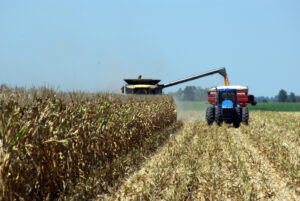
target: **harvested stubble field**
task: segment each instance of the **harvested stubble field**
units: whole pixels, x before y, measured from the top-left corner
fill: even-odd
[[[268,112],[251,112],[251,121],[249,126],[242,125],[238,130],[227,125],[217,126],[207,126],[206,122],[196,121],[186,123],[183,129],[175,135],[152,157],[145,162],[141,169],[130,176],[117,191],[110,195],[98,196],[99,200],[300,200],[300,113]]]

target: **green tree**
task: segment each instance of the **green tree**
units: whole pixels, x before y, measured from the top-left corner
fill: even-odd
[[[290,102],[296,102],[296,97],[294,93],[292,92],[291,92],[288,99]]]
[[[188,86],[184,88],[184,90],[183,91],[180,87],[176,92],[169,92],[169,95],[173,96],[176,99],[180,100],[197,101],[206,101],[207,99],[207,90],[209,89],[204,89],[201,87],[192,86]]]
[[[175,94],[175,98],[180,99],[178,100],[183,100],[183,91],[180,87]]]
[[[207,99],[207,89],[203,89],[202,87],[196,87],[195,101],[206,101]]]
[[[196,91],[196,87],[194,86],[186,86],[184,90],[183,91],[183,100],[185,100],[194,101],[195,99]]]
[[[281,102],[286,102],[288,100],[288,96],[286,91],[282,89],[279,91],[278,97],[278,101]]]

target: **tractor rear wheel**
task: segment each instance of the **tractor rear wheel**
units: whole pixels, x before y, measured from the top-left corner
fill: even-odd
[[[212,107],[208,107],[206,111],[206,120],[209,126],[210,125],[214,122],[214,108]]]
[[[243,107],[242,110],[242,122],[247,125],[248,125],[249,117],[249,112],[248,107]]]
[[[220,126],[223,120],[223,112],[222,107],[218,106],[215,108],[215,119],[216,123]]]

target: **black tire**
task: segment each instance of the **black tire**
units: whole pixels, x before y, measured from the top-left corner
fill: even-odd
[[[241,123],[242,117],[241,112],[242,114],[241,108],[236,107],[235,109],[234,120],[234,121],[239,120]]]
[[[215,108],[215,119],[216,123],[220,126],[221,125],[223,120],[222,115],[223,117],[223,112],[222,107],[218,106]]]
[[[240,121],[235,121],[234,120],[233,125],[235,128],[239,128],[240,126]]]
[[[241,119],[241,109],[239,108],[235,108],[235,113],[234,117],[233,124],[235,128],[239,128],[240,127]]]
[[[249,117],[249,112],[248,107],[243,107],[242,110],[242,122],[247,125],[248,125]]]
[[[208,107],[206,111],[206,120],[209,126],[210,125],[214,122],[214,108],[212,107]]]
[[[238,108],[237,107],[238,112],[237,110],[239,118],[240,122],[242,122],[242,107]]]

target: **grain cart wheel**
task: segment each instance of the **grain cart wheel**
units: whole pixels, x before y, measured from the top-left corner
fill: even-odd
[[[208,107],[206,111],[206,120],[209,126],[210,125],[214,122],[214,108],[212,107]]]
[[[249,115],[248,107],[243,107],[242,110],[242,122],[247,125],[248,125]]]
[[[218,106],[215,108],[215,119],[216,123],[220,126],[223,120],[222,115],[223,117],[223,112],[222,107]]]

